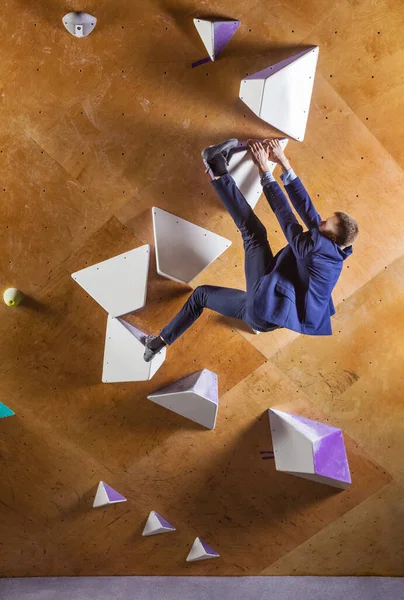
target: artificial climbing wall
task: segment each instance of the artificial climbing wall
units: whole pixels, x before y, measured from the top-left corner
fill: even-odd
[[[0,397],[17,415],[0,421],[0,572],[2,576],[181,574],[209,575],[306,574],[403,575],[404,498],[402,373],[404,320],[403,168],[404,149],[402,29],[404,25],[404,6],[400,0],[284,0],[280,2],[208,1],[201,3],[178,0],[76,2],[4,0],[1,11],[0,157],[1,231],[0,280],[3,288],[17,287],[27,295],[18,310],[0,306]],[[157,277],[152,256],[146,308],[128,319],[142,330],[158,332],[201,282],[244,289],[243,255],[240,237],[205,176],[199,151],[227,137],[261,138],[280,134],[256,117],[238,98],[240,79],[313,44],[321,47],[305,141],[290,141],[286,152],[324,218],[341,209],[358,219],[362,231],[334,293],[334,337],[303,337],[286,330],[255,336],[238,324],[208,311],[169,351],[165,365],[150,382],[102,385],[101,376],[106,314],[70,277],[74,271],[147,243],[153,244],[151,206],[157,206],[231,239],[233,245],[189,286]],[[273,461],[262,459],[272,448],[266,411],[270,406],[343,428],[354,484],[343,492],[275,472]],[[202,367],[218,373],[220,400],[217,428],[210,432],[146,400],[146,395]],[[191,64],[207,55],[191,19],[210,15],[239,19],[242,24],[218,61],[191,69]],[[90,37],[76,40],[61,25],[64,13],[79,9],[95,14],[99,22]],[[177,526],[177,533],[145,539],[140,535],[150,509],[158,511]],[[126,503],[94,511],[91,507],[98,481],[104,480],[128,498]],[[256,207],[275,252],[286,243],[279,226],[263,196]],[[221,559],[186,565],[185,558],[195,536],[201,536],[220,553]]]

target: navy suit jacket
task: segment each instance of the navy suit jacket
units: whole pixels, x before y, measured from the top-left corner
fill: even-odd
[[[254,311],[263,320],[307,335],[332,335],[332,330],[330,317],[336,313],[331,295],[341,273],[344,260],[352,253],[352,245],[344,249],[319,232],[318,227],[322,219],[315,209],[311,200],[300,179],[296,178],[285,187],[296,211],[308,229],[305,233],[298,222],[285,195],[277,182],[270,182],[264,186],[264,193],[282,228],[289,244],[274,257],[270,267],[270,271],[261,278],[254,299]]]

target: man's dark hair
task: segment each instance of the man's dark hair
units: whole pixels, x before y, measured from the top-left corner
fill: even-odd
[[[348,214],[344,212],[339,211],[335,213],[339,220],[336,243],[340,246],[350,246],[355,241],[357,237],[359,232],[359,228],[357,222]]]

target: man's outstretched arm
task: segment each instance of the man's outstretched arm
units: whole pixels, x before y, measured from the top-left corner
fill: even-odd
[[[266,152],[260,142],[252,141],[249,144],[253,159],[259,170],[264,193],[277,219],[290,246],[296,257],[303,258],[315,248],[316,242],[313,238],[310,232],[303,233],[303,228],[298,222],[293,212],[285,195],[271,173],[267,171],[267,166],[268,160]]]
[[[280,165],[283,171],[281,178],[293,206],[308,229],[317,228],[321,221],[321,217],[316,210],[310,197],[302,182],[296,175],[291,167],[289,160],[286,157],[278,140],[268,140],[268,145],[272,159]]]

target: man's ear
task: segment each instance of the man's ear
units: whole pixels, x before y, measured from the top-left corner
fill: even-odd
[[[331,240],[331,241],[336,242],[336,235],[329,231],[326,231],[325,233],[326,237]]]

